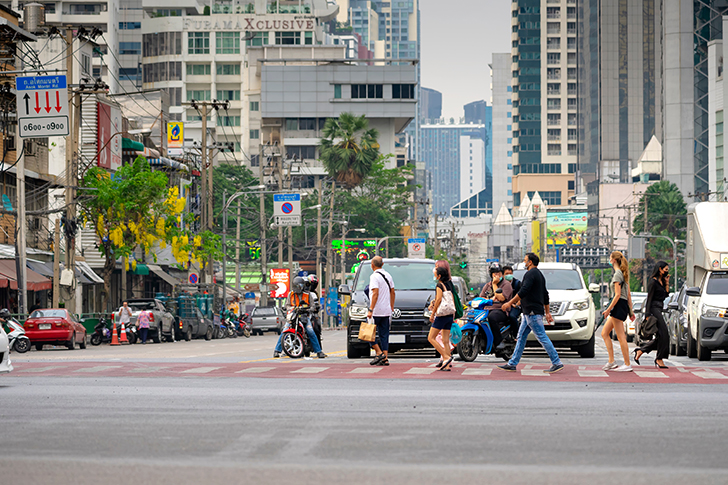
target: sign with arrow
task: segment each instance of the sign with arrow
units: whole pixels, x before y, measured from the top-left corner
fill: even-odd
[[[67,136],[69,132],[68,96],[66,79],[65,75],[17,77],[16,81],[18,122],[20,126],[20,138],[34,138],[52,136]]]

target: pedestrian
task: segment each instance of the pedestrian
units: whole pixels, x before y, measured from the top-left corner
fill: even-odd
[[[428,335],[428,340],[438,352],[441,356],[441,362],[437,365],[441,371],[451,371],[451,365],[453,358],[450,351],[450,331],[454,321],[455,308],[453,295],[454,289],[449,271],[443,266],[435,267],[435,277],[437,281],[435,300],[430,308],[431,311],[429,320],[432,324]],[[442,345],[436,338],[441,335]]]
[[[602,369],[606,371],[612,370],[616,372],[630,372],[634,369],[630,366],[628,345],[623,322],[628,318],[635,319],[632,309],[631,293],[629,289],[629,273],[628,262],[622,253],[618,251],[613,251],[610,257],[610,263],[614,270],[613,276],[610,283],[614,291],[613,298],[610,304],[602,313],[607,320],[602,329],[601,335],[607,350],[609,359]],[[612,329],[615,333],[621,348],[624,364],[619,367],[615,362],[613,345],[611,337]]]
[[[137,320],[137,324],[140,332],[141,340],[142,344],[146,344],[147,339],[150,326],[150,318],[151,312],[143,310],[139,314]]]
[[[657,333],[653,339],[634,351],[635,355],[634,360],[639,366],[639,359],[643,354],[647,354],[656,349],[656,358],[654,362],[655,366],[661,368],[667,368],[664,363],[664,359],[669,357],[669,333],[662,313],[665,299],[669,294],[669,265],[664,261],[659,261],[656,265],[648,284],[648,295],[644,307],[645,313],[644,322],[651,316],[655,317],[657,321]]]
[[[493,301],[491,306],[484,307],[485,310],[489,310],[487,319],[493,336],[493,340],[492,345],[494,349],[501,350],[505,348],[501,331],[501,327],[508,321],[509,315],[502,310],[503,303],[511,300],[513,296],[513,289],[510,282],[504,279],[503,270],[497,265],[492,265],[489,270],[491,278],[490,282],[485,284],[479,296]]]
[[[550,368],[543,372],[552,373],[561,371],[564,367],[552,343],[546,334],[543,323],[544,317],[548,323],[554,322],[549,307],[549,297],[544,276],[538,269],[539,257],[533,253],[527,253],[524,260],[527,271],[524,276],[519,292],[509,301],[503,304],[502,308],[503,312],[509,312],[512,306],[521,302],[523,317],[518,333],[516,347],[508,364],[497,367],[507,371],[515,371],[525,348],[527,337],[532,330],[536,338],[548,354],[552,364]]]
[[[120,325],[128,326],[131,320],[132,315],[132,311],[128,306],[128,302],[124,300],[118,312],[118,320]]]
[[[375,358],[370,362],[370,365],[388,366],[389,335],[391,322],[391,316],[394,309],[395,299],[395,285],[391,276],[387,271],[383,269],[383,259],[379,256],[375,256],[371,262],[371,267],[373,271],[369,283],[369,293],[370,305],[367,314],[367,318],[372,318],[377,328],[377,336],[374,342],[370,344],[376,354]]]

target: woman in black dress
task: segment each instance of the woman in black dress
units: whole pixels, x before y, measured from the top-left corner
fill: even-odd
[[[663,261],[659,261],[656,265],[653,274],[649,281],[649,287],[647,299],[644,306],[645,312],[645,322],[650,316],[654,316],[657,320],[657,332],[655,338],[634,351],[635,353],[635,360],[639,365],[639,359],[643,354],[647,354],[656,349],[656,354],[655,365],[660,368],[668,368],[664,364],[663,359],[669,357],[669,333],[663,315],[663,310],[664,300],[668,297],[669,279],[669,268],[667,263]]]

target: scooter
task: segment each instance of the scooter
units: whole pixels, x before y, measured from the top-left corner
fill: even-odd
[[[113,331],[106,318],[102,316],[99,320],[99,323],[94,327],[94,332],[91,336],[90,341],[92,345],[97,346],[103,343],[109,343],[112,341]],[[131,323],[125,325],[125,330],[129,344],[135,344],[139,337],[137,328],[135,324]],[[121,333],[121,327],[117,325],[117,332]]]
[[[501,335],[504,335],[503,341],[506,346],[502,349],[493,349],[493,334],[487,319],[490,310],[485,308],[493,305],[493,300],[480,297],[470,301],[471,309],[467,311],[465,324],[461,326],[462,338],[457,347],[458,353],[461,359],[468,362],[474,361],[480,353],[487,355],[492,353],[498,357],[509,360],[515,348],[515,340],[510,330],[514,324],[514,320],[510,318],[501,328]]]
[[[25,353],[31,348],[31,341],[26,335],[24,328],[18,321],[13,318],[11,318],[6,321],[7,328],[11,331],[8,332],[9,346],[9,350],[18,352],[19,353]]]
[[[251,335],[251,322],[249,321],[250,317],[248,313],[242,313],[238,320],[237,331],[237,336],[244,336],[248,339]]]

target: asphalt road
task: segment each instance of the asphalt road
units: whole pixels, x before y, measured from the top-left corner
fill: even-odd
[[[303,368],[326,365],[330,368],[352,367],[341,354],[325,360],[288,362],[269,359],[273,335],[242,340],[205,341],[115,348],[106,347],[68,352],[50,350],[13,356],[17,372],[0,377],[1,466],[3,483],[42,484],[331,483],[528,483],[581,484],[728,483],[725,447],[728,424],[728,386],[722,382],[707,384],[674,383],[669,379],[641,382],[636,375],[628,382],[490,380],[455,380],[432,372],[428,377],[400,375],[390,378],[317,378],[315,374],[283,379],[241,375],[229,377],[200,373],[168,375],[71,373],[54,377],[25,371],[33,366],[68,367],[161,362],[226,366],[260,360],[246,365],[263,366],[275,362]],[[344,342],[340,332],[327,332],[325,347],[332,354]],[[398,365],[430,366],[432,362],[408,355],[400,358],[388,370]],[[523,363],[546,368],[545,353],[531,352]],[[708,364],[722,372],[728,359],[721,358]],[[478,368],[493,367],[487,357],[471,365]],[[600,358],[588,360],[587,368],[603,364]],[[587,364],[574,357],[567,362]]]

